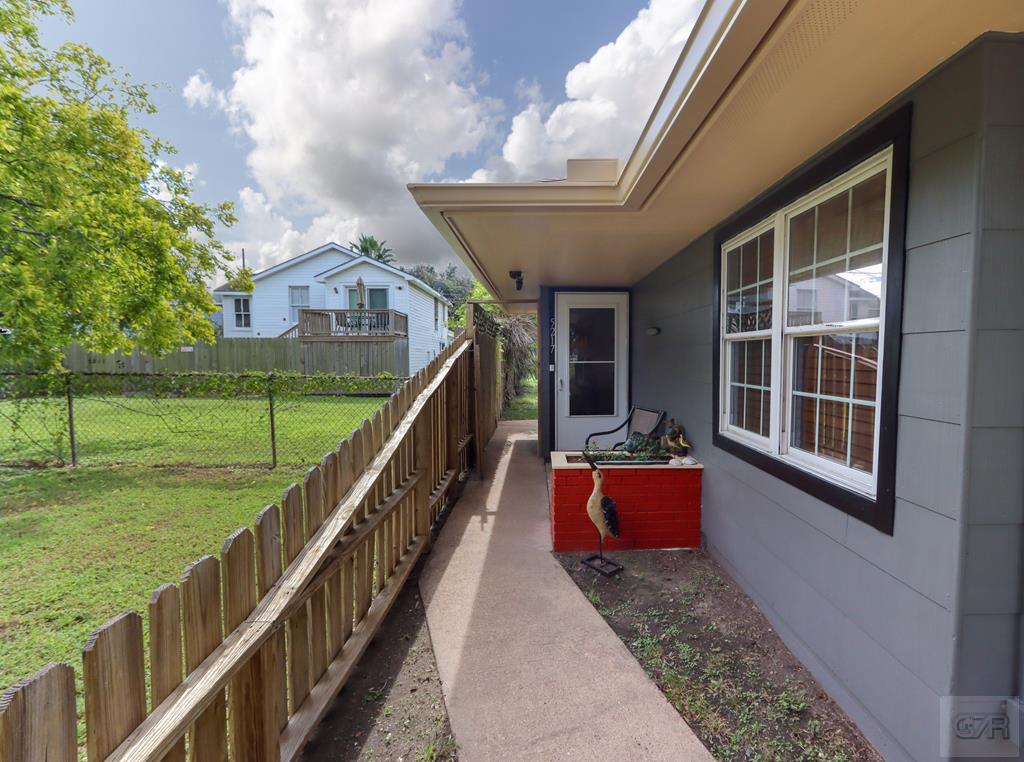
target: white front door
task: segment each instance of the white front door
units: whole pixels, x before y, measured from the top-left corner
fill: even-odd
[[[581,450],[589,434],[614,428],[622,422],[628,412],[628,334],[629,294],[622,292],[594,293],[560,292],[555,297],[556,331],[555,428],[555,450]],[[622,430],[615,435],[595,439],[600,446],[609,446],[625,438]]]

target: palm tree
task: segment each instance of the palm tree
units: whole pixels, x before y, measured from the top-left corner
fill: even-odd
[[[395,260],[393,250],[386,245],[386,241],[378,241],[373,235],[360,234],[357,242],[350,242],[349,247],[360,255],[366,256],[376,260],[384,264],[392,264]]]

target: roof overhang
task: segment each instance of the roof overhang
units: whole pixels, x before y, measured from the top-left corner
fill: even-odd
[[[1019,0],[983,0],[938,3],[921,0],[708,0],[643,132],[617,180],[510,183],[433,183],[408,186],[422,210],[472,271],[498,299],[537,298],[539,285],[629,286],[868,117],[980,35],[990,31],[1020,32],[1024,27],[1024,3]],[[524,290],[516,292],[509,270],[524,271]]]

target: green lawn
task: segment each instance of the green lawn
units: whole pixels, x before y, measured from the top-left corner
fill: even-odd
[[[74,418],[80,463],[90,465],[127,463],[145,465],[193,464],[198,465],[259,465],[271,462],[271,440],[267,399],[179,399],[132,397],[98,397],[75,399]],[[278,460],[280,464],[308,464],[317,461],[387,400],[382,397],[305,397],[282,401],[276,406],[275,420]],[[66,403],[62,398],[26,401],[0,401],[0,463],[52,462],[69,458]]]
[[[162,583],[178,581],[185,565],[206,554],[219,555],[223,539],[240,526],[251,527],[258,512],[268,503],[278,503],[284,487],[301,478],[301,469],[156,468],[121,466],[23,470],[0,469],[0,602],[0,691],[51,661],[64,660],[74,665],[81,685],[81,650],[91,631],[116,614],[133,609],[145,613],[150,593]]]
[[[513,400],[506,405],[502,415],[502,420],[519,420],[538,419],[537,380],[533,378],[527,380],[523,394]]]

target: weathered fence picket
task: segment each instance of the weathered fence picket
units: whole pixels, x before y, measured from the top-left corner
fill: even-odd
[[[208,555],[187,567],[179,584],[158,587],[149,602],[148,674],[152,707],[147,717],[146,657],[141,616],[130,612],[112,620],[92,634],[84,653],[85,732],[89,760],[185,760],[186,742],[190,760],[294,760],[369,645],[420,555],[429,547],[432,524],[470,464],[469,447],[475,436],[470,411],[481,412],[472,392],[487,385],[474,377],[476,347],[470,331],[396,391],[388,403],[306,473],[302,485],[292,484],[284,493],[280,508],[269,504],[258,514],[254,530],[241,528],[225,540],[220,560]],[[75,759],[74,671],[69,665],[53,664],[0,696],[0,759],[13,762]]]

